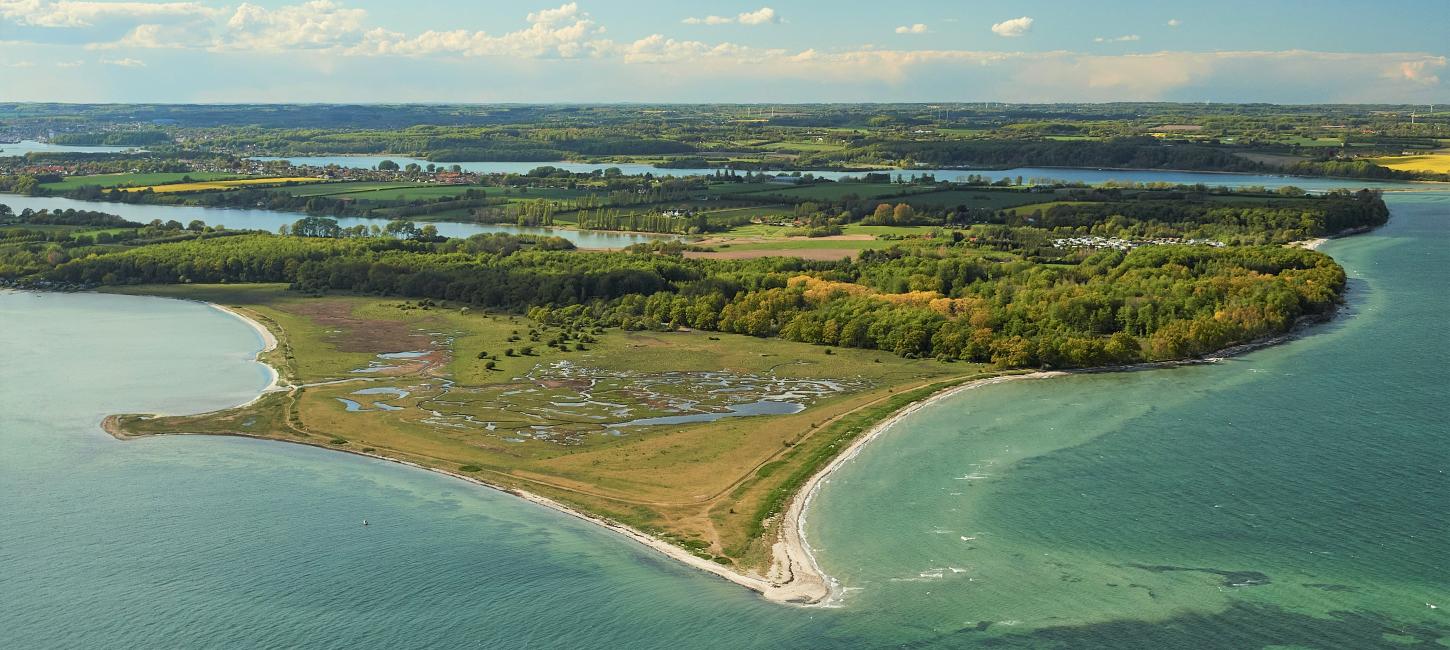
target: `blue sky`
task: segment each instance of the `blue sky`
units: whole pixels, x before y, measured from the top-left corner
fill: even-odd
[[[958,1],[730,1],[582,0],[575,2],[296,0],[225,2],[198,0],[141,1],[0,0],[0,101],[537,102],[1113,101],[1117,100],[1426,103],[1450,103],[1450,0],[1348,1],[1219,0],[1214,2]]]

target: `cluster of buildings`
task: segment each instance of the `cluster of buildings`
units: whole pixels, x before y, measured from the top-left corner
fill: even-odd
[[[1155,238],[1136,240],[1130,240],[1113,237],[1091,236],[1080,236],[1076,237],[1060,238],[1053,240],[1053,246],[1057,248],[1078,248],[1111,249],[1127,251],[1140,246],[1161,245],[1202,245],[1222,248],[1225,244],[1219,241],[1203,239]]]

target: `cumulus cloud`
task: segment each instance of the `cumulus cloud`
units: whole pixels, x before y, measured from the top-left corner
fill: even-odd
[[[257,51],[270,51],[325,48],[338,45],[362,33],[367,12],[361,9],[350,9],[328,0],[312,0],[299,5],[285,5],[272,9],[245,2],[240,5],[226,21],[224,35],[217,44],[218,48]]]
[[[756,25],[780,22],[775,12],[771,7],[763,7],[755,11],[742,13],[737,16],[737,20],[742,24],[749,25]]]
[[[575,2],[557,8],[528,14],[529,28],[493,36],[483,31],[454,30],[445,32],[428,31],[413,37],[379,28],[367,31],[359,43],[345,50],[346,54],[421,56],[435,54],[448,54],[468,56],[510,56],[530,58],[571,58],[594,54],[610,45],[600,37],[604,31]]]
[[[1168,27],[1174,28],[1178,27],[1182,25],[1182,20],[1175,18],[1171,18],[1166,23]]]
[[[85,27],[113,19],[145,20],[166,17],[190,18],[215,16],[219,10],[208,7],[195,2],[106,2],[59,0],[0,0],[0,16],[22,25],[59,28]]]
[[[1433,70],[1446,67],[1446,57],[1440,57],[1436,59],[1424,59],[1398,62],[1386,68],[1382,76],[1399,81],[1404,81],[1420,85],[1431,86],[1439,84],[1440,80]]]
[[[686,24],[697,25],[716,25],[737,23],[743,25],[758,25],[776,23],[781,22],[778,14],[771,7],[763,7],[754,11],[743,12],[733,17],[713,15],[701,17],[687,17],[681,21]]]
[[[193,29],[190,25],[175,25],[143,24],[137,26],[115,41],[86,44],[85,49],[92,50],[109,50],[126,48],[157,49],[197,47],[205,47],[213,42],[206,31]]]
[[[1035,20],[1030,17],[1024,16],[1017,18],[1008,20],[995,24],[991,26],[991,31],[1000,36],[1007,37],[1019,37],[1029,32]]]
[[[248,54],[247,60],[260,70],[306,59],[371,71],[407,70],[416,75],[429,68],[405,59],[460,62],[473,57],[496,57],[506,60],[570,59],[569,65],[498,66],[471,64],[501,78],[518,77],[515,88],[500,85],[500,93],[523,93],[542,100],[716,100],[744,87],[765,96],[820,101],[852,101],[889,96],[919,101],[942,100],[956,88],[1007,101],[1201,100],[1286,101],[1406,101],[1444,96],[1446,57],[1421,53],[1331,53],[1296,51],[1180,52],[1110,55],[1063,51],[1025,52],[893,49],[864,45],[842,48],[773,48],[657,34],[615,41],[575,2],[522,14],[523,23],[495,31],[456,29],[403,32],[379,26],[365,10],[343,4],[346,0],[291,0],[292,4],[238,4],[206,15],[189,2],[161,2],[124,14],[118,8],[149,3],[49,2],[42,0],[0,0],[0,16],[48,33],[54,28],[106,22],[94,30],[113,40],[88,46],[108,56],[96,62],[125,67],[144,67],[137,53],[160,48]],[[775,11],[764,8],[718,19],[715,23],[756,24],[780,21]],[[993,25],[993,33],[1008,37],[1028,33],[1034,20],[1025,16]],[[28,41],[0,42],[0,62],[36,60],[25,51]],[[295,100],[322,98],[323,79],[297,83]],[[440,99],[433,84],[420,94],[400,93],[399,99]],[[410,76],[390,80],[388,88],[422,87]],[[894,30],[903,34],[929,33],[926,24],[908,24]],[[1096,37],[1098,43],[1136,41],[1137,34]],[[353,91],[353,96],[380,98],[381,85]],[[250,57],[298,51],[320,53],[309,57]],[[206,93],[227,81],[206,79],[195,92]],[[42,98],[55,89],[33,84],[32,96]],[[9,76],[44,74],[36,70],[6,70]]]
[[[709,15],[702,17],[688,17],[682,20],[683,24],[700,25],[698,24],[711,25],[729,24],[735,22],[735,18],[713,15]]]

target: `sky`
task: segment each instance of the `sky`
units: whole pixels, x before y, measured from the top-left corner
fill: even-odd
[[[0,101],[131,102],[973,102],[1133,101],[1450,104],[1450,0],[1194,0],[1020,0],[1008,3],[967,0],[747,0],[579,0],[575,2],[396,0],[260,0],[252,3],[200,0],[0,0]]]

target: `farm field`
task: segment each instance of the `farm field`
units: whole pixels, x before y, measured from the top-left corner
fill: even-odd
[[[310,177],[273,177],[271,178],[253,178],[175,183],[130,187],[117,187],[115,191],[131,192],[147,190],[157,193],[178,193],[233,189],[244,187],[262,187],[289,183],[312,182],[317,179]]]
[[[371,191],[383,189],[404,188],[411,186],[409,183],[391,182],[348,181],[346,182],[324,182],[292,186],[287,188],[287,192],[293,196],[309,197],[314,196],[329,196]]]
[[[970,208],[982,208],[996,210],[1030,204],[1047,202],[1053,199],[1052,194],[984,189],[955,189],[912,195],[901,200],[916,207],[927,206],[952,208],[960,205]]]
[[[1404,171],[1415,171],[1450,174],[1450,151],[1442,151],[1423,155],[1386,157],[1370,159],[1372,163],[1392,169]]]
[[[272,329],[280,345],[264,357],[291,388],[240,408],[193,416],[147,418],[121,416],[119,426],[128,433],[190,432],[253,435],[374,454],[470,475],[500,486],[522,488],[634,526],[722,564],[756,568],[767,562],[768,516],[782,487],[830,456],[828,449],[860,431],[879,409],[912,393],[982,375],[983,368],[974,364],[913,361],[870,350],[832,349],[780,340],[689,331],[645,332],[548,327],[517,315],[476,311],[449,304],[419,306],[398,299],[352,296],[306,297],[278,285],[127,287],[122,292],[206,300],[236,307]],[[563,338],[567,353],[548,343]]]
[[[745,250],[756,251],[775,251],[782,254],[787,254],[792,251],[817,250],[827,249],[853,251],[887,248],[898,243],[897,241],[873,239],[862,237],[843,236],[841,237],[820,237],[816,238],[794,237],[787,239],[760,241],[744,240],[715,245],[722,251],[726,250],[737,251]]]
[[[778,183],[760,182],[744,182],[738,183],[724,182],[710,184],[706,193],[712,195],[724,195],[748,193],[779,189],[789,187]]]
[[[796,187],[781,185],[775,185],[778,189],[754,193],[758,196],[776,196],[802,200],[839,200],[852,194],[864,199],[878,198],[923,191],[923,187],[888,183],[820,183]]]
[[[421,200],[454,197],[460,196],[470,189],[484,189],[478,186],[460,185],[415,184],[411,185],[395,185],[390,187],[362,190],[347,193],[348,198],[357,200],[380,201],[409,200]],[[494,187],[494,192],[499,191]]]
[[[86,186],[98,186],[104,188],[111,188],[125,186],[152,186],[170,183],[178,183],[187,178],[197,181],[218,181],[245,178],[241,175],[215,172],[159,172],[155,173],[126,173],[68,176],[57,182],[40,184],[42,188],[56,193],[67,192]]]

